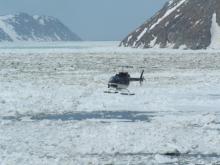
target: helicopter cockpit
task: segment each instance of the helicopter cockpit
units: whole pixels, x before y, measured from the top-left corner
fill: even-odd
[[[110,84],[120,84],[129,85],[130,74],[129,76],[128,72],[119,72],[121,73],[114,75],[116,76],[111,77],[109,81]]]

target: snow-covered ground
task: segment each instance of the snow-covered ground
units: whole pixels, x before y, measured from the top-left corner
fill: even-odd
[[[112,164],[116,165],[131,164],[180,164],[185,165],[190,164],[220,164],[220,50],[186,51],[153,49],[143,50],[117,47],[118,42],[77,42],[75,43],[51,43],[11,44],[5,43],[0,45],[0,165],[15,165],[34,164],[57,165]],[[129,89],[137,94],[133,96],[125,96],[118,94],[104,94],[109,77],[121,70],[121,66],[130,66],[126,69],[133,76],[139,76],[141,69],[145,69],[145,82],[140,88],[139,83],[132,83]]]

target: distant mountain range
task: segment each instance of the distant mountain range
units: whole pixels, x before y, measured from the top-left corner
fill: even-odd
[[[220,49],[220,0],[169,0],[164,6],[164,7],[151,18],[131,33],[121,42],[120,46],[139,48],[164,48],[199,49],[214,48]]]
[[[77,41],[81,40],[80,37],[79,37],[75,34],[67,27],[57,19],[53,17],[45,16],[37,16],[39,15],[32,16],[26,13],[19,13],[14,15],[10,15],[0,16],[0,41]]]

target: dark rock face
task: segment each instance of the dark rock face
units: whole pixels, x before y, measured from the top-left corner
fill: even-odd
[[[18,13],[20,14],[13,15],[1,16],[0,19],[0,41],[77,41],[81,40],[77,35],[72,32],[63,24],[57,19],[52,17],[44,16],[31,16],[25,13]]]
[[[212,38],[211,30],[213,25],[213,19],[215,14],[215,22],[220,26],[220,0],[171,0],[166,3],[162,9],[146,22],[129,35],[121,42],[120,46],[131,47],[139,48],[138,47],[147,48],[158,47],[163,48],[170,47],[168,48],[200,49],[205,49],[210,46]]]

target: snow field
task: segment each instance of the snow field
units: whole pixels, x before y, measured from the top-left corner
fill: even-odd
[[[144,50],[121,48],[117,48],[115,43],[58,43],[54,49],[50,45],[34,47],[23,48],[7,46],[0,51],[0,136],[0,164],[46,164],[124,164],[217,164],[220,159],[220,114],[219,110],[220,104],[220,56],[218,51],[191,51],[161,50],[157,49]],[[65,120],[60,119],[55,120],[49,119],[35,120],[33,116],[59,115],[77,112],[90,113],[95,111],[106,112],[124,112],[131,111],[149,114],[146,121],[138,121],[132,122],[124,120],[109,119]],[[129,89],[137,94],[133,96],[111,95],[103,93],[107,86],[108,79],[120,70],[122,65],[131,66],[127,69],[132,76],[139,77],[141,69],[145,69],[145,83],[140,87],[139,83],[132,83]],[[170,153],[181,155],[173,157],[165,155]]]

